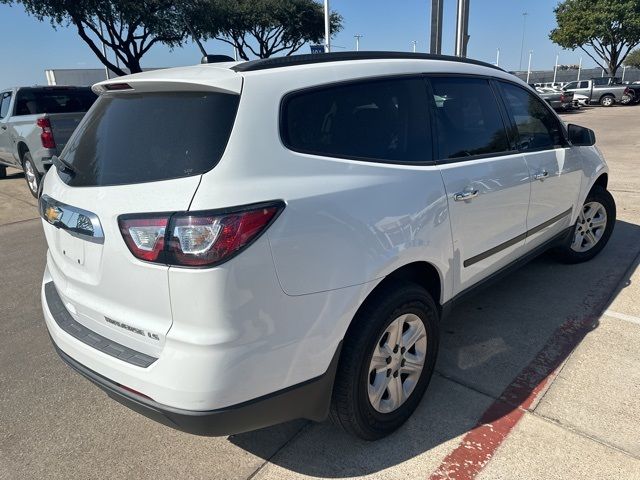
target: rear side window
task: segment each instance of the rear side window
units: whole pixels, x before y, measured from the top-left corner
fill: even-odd
[[[201,174],[213,168],[221,158],[230,135],[238,106],[239,96],[214,92],[176,92],[172,93],[130,93],[101,97],[87,114],[79,125],[62,153],[63,159],[72,165],[76,172],[73,176],[64,175],[66,183],[73,186],[97,186],[129,184],[164,180]]]
[[[517,131],[517,141],[518,149],[524,151],[547,149],[551,149],[562,143],[562,134],[559,122],[540,99],[524,89],[512,84],[500,82],[507,108],[516,125]]]
[[[10,103],[11,103],[11,99],[12,95],[11,92],[6,92],[1,94],[0,99],[0,118],[4,118],[8,116]]]
[[[455,159],[478,155],[483,155],[504,152],[509,150],[509,146],[504,125],[494,93],[488,81],[484,79],[457,77],[434,77],[430,79],[434,95],[435,115],[437,126],[439,154],[439,159]]]
[[[428,117],[426,85],[421,78],[399,78],[395,79],[362,81],[300,92],[288,95],[283,102],[281,125],[282,141],[292,150],[319,155],[377,161],[402,162],[427,162],[433,160]]]
[[[69,113],[86,112],[98,97],[92,92],[90,88],[69,88],[33,89],[29,88],[19,90],[16,97],[16,104],[15,115],[19,116],[39,114],[46,114]]]

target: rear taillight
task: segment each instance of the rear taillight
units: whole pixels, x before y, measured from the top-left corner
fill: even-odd
[[[52,149],[56,148],[56,144],[54,139],[52,130],[49,118],[40,118],[36,120],[37,126],[42,129],[40,137],[43,148]]]
[[[186,212],[150,216],[146,215],[126,215],[119,218],[120,230],[129,249],[134,256],[142,260],[170,265],[200,267],[217,265],[231,258],[254,241],[273,222],[284,206],[284,202],[271,202],[262,204],[256,204],[231,210],[220,211]]]
[[[126,243],[133,255],[140,259],[155,262],[162,262],[161,258],[165,245],[165,235],[168,222],[168,217],[160,217],[128,218],[120,218],[119,223],[120,229]]]
[[[560,97],[560,102],[566,102],[566,98],[564,94],[561,94]]]

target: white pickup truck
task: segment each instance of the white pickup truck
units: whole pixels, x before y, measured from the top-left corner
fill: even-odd
[[[595,79],[583,80],[570,82],[561,89],[566,92],[573,92],[575,96],[577,94],[588,96],[587,104],[599,104],[606,107],[613,106],[614,104],[623,102],[624,96],[628,94],[628,89],[626,85],[616,84],[601,84]]]
[[[97,97],[88,87],[74,87],[49,86],[45,87],[23,87],[8,89],[0,92],[0,178],[5,176],[7,166],[23,169],[29,190],[36,197],[41,178],[51,165],[53,156],[59,155],[78,124]]]

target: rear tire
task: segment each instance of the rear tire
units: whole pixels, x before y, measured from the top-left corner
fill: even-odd
[[[615,97],[612,95],[606,94],[608,95],[603,95],[600,99],[600,105],[604,107],[610,107],[614,105],[615,103]]]
[[[360,308],[345,339],[333,390],[331,419],[349,433],[366,440],[375,440],[390,434],[402,425],[412,414],[422,398],[431,378],[436,359],[439,339],[438,329],[439,313],[435,303],[427,291],[416,284],[404,281],[384,286]]]
[[[37,198],[38,196],[38,190],[41,179],[41,176],[36,167],[29,152],[26,152],[23,157],[23,168],[28,188],[32,195]]]
[[[605,247],[613,231],[616,219],[616,206],[612,195],[604,188],[595,185],[588,195],[584,203],[580,214],[572,231],[569,241],[564,245],[551,251],[560,262],[571,264],[584,262],[592,259]]]

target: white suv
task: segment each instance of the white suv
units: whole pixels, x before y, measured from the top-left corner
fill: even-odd
[[[320,421],[329,414],[348,431],[368,440],[382,437],[400,426],[417,406],[429,382],[437,355],[440,320],[461,297],[492,278],[550,248],[565,262],[588,261],[606,245],[615,223],[615,202],[607,190],[607,167],[589,129],[563,123],[532,89],[512,75],[490,65],[452,57],[382,52],[364,52],[301,56],[236,63],[209,64],[142,73],[103,82],[92,87],[101,96],[83,120],[45,180],[39,207],[49,248],[42,287],[42,302],[47,328],[62,359],[117,400],[161,422],[189,432],[216,435],[245,431],[296,418]]]

